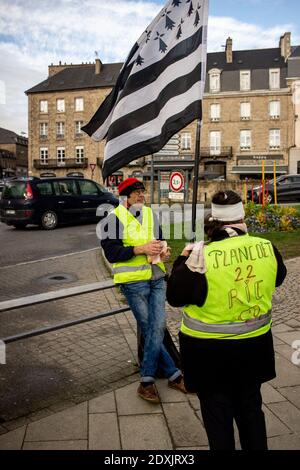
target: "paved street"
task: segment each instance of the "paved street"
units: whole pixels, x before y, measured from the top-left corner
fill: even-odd
[[[155,449],[206,448],[207,443],[203,429],[197,400],[192,394],[186,397],[166,389],[164,380],[159,383],[163,404],[154,410],[137,398],[135,394],[138,378],[136,362],[136,333],[135,322],[130,312],[72,327],[7,345],[7,365],[0,365],[0,448],[91,448],[137,449],[146,447]],[[277,290],[274,300],[273,318],[278,377],[264,387],[264,409],[266,414],[270,447],[275,448],[300,448],[300,405],[299,401],[300,381],[299,366],[291,363],[293,341],[300,340],[300,300],[298,290],[300,270],[300,258],[288,261],[288,276],[283,286]],[[88,251],[14,266],[3,265],[0,269],[1,296],[0,301],[109,279],[109,274],[103,262],[99,248]],[[44,304],[1,313],[1,337],[86,316],[124,306],[124,300],[116,288],[54,301]],[[78,239],[81,232],[90,231],[92,226],[62,228],[53,232],[35,232],[37,246],[41,236],[51,234],[53,254],[56,236],[58,248],[66,249],[66,237]],[[180,321],[180,310],[167,306],[169,328],[176,342]],[[157,429],[157,435],[150,437],[144,433],[149,424]],[[23,233],[23,247],[30,246],[29,241],[32,231]],[[137,429],[136,439],[128,439],[129,427]],[[13,230],[10,237],[18,237],[22,233]],[[100,433],[104,425],[109,434]],[[186,427],[179,431],[186,418]],[[193,431],[189,433],[189,425]]]
[[[0,238],[1,242],[0,255],[0,266],[6,266],[24,262],[36,260],[94,248],[99,246],[99,242],[96,235],[96,224],[90,224],[71,226],[62,226],[53,231],[45,231],[36,226],[31,226],[27,227],[23,230],[18,230],[0,222]]]

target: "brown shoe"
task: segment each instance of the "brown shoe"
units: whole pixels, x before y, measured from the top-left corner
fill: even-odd
[[[160,401],[157,389],[155,385],[156,384],[147,385],[149,386],[145,387],[140,384],[137,390],[137,395],[147,401],[154,403],[159,403]]]
[[[169,387],[179,391],[186,394],[187,392],[186,388],[185,388],[183,376],[178,384],[176,381],[168,381],[168,385]]]

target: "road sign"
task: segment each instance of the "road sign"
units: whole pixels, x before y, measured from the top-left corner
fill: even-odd
[[[184,193],[181,193],[169,192],[169,195],[168,196],[170,200],[173,200],[180,201],[184,200]]]
[[[183,175],[179,172],[174,172],[172,173],[171,173],[169,182],[171,190],[174,192],[178,192],[182,190],[184,186],[184,179]]]
[[[90,165],[90,168],[92,172],[95,170],[96,164],[92,163],[88,164]]]

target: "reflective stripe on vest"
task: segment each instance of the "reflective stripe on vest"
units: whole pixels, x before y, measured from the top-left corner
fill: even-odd
[[[114,267],[112,270],[113,274],[123,273],[127,273],[145,270],[149,270],[149,264],[145,265],[133,266],[124,266]]]
[[[255,331],[264,326],[268,324],[271,320],[271,311],[266,314],[261,315],[260,317],[245,321],[246,322],[237,322],[221,324],[210,324],[199,321],[190,317],[183,311],[183,316],[182,321],[185,326],[190,329],[202,332],[210,333],[231,334],[238,335]]]

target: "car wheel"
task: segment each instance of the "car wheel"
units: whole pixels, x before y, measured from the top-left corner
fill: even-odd
[[[274,200],[274,197],[272,193],[270,191],[266,196],[266,201],[268,204],[272,204]]]
[[[48,210],[49,211],[44,212],[41,218],[41,226],[46,230],[51,230],[55,229],[58,223],[58,219],[57,215],[54,211]]]
[[[28,224],[24,223],[20,222],[21,223],[16,223],[12,225],[15,227],[15,228],[20,230],[25,228],[27,225]]]

